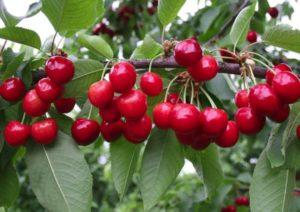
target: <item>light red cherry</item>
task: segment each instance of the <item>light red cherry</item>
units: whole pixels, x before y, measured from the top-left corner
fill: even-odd
[[[21,79],[17,77],[13,77],[4,81],[0,88],[0,93],[3,99],[7,100],[5,101],[15,102],[21,100],[24,95],[26,91],[25,85]]]
[[[56,139],[58,131],[58,127],[55,120],[51,118],[47,118],[47,119],[40,121],[34,123],[31,127],[31,135],[35,142],[39,143],[40,144],[49,144],[51,143]]]
[[[292,72],[292,71],[291,67],[286,64],[282,63],[280,64],[279,64],[273,67],[273,71],[269,70],[266,71],[266,80],[269,85],[272,85],[272,82],[275,75],[276,74],[283,71]],[[275,71],[275,74],[272,72]]]
[[[35,90],[36,89],[31,89],[33,90],[28,91],[23,100],[23,104],[22,104],[24,112],[28,115],[34,117],[42,116],[44,114],[49,110],[50,106],[50,104],[45,102],[40,99]]]
[[[73,124],[71,130],[72,136],[75,141],[77,144],[85,146],[90,144],[95,141],[98,137],[100,132],[100,127],[98,123],[96,121],[84,118],[78,118]]]
[[[153,120],[156,126],[161,129],[166,129],[170,128],[170,114],[174,106],[173,104],[166,102],[162,103],[160,103],[155,106],[153,110]]]
[[[163,88],[163,82],[161,78],[158,74],[150,72],[146,72],[148,73],[143,74],[140,81],[140,87],[141,89],[146,95],[151,96],[156,96],[160,94],[162,92]]]
[[[281,106],[278,111],[273,114],[271,114],[268,118],[275,122],[280,123],[284,122],[288,117],[289,115],[290,109],[288,104],[285,104]]]
[[[49,77],[39,80],[35,87],[36,92],[42,101],[51,103],[58,99],[62,94],[64,88],[63,87],[63,86],[56,83],[49,78],[47,78]]]
[[[6,126],[4,130],[4,138],[7,143],[11,146],[16,147],[23,145],[25,145],[27,141],[30,136],[30,126],[20,123],[22,122],[16,121],[10,121]]]
[[[279,13],[278,9],[275,7],[270,7],[270,9],[269,7],[267,11],[269,15],[273,18],[277,18]]]
[[[169,93],[167,97],[167,102],[168,102],[174,105],[178,103],[182,103],[182,101],[180,97],[177,93]]]
[[[298,125],[296,129],[296,133],[299,140],[300,140],[300,125]]]
[[[193,143],[191,145],[192,148],[196,150],[203,150],[207,148],[210,144],[212,139],[211,138],[211,137],[205,134],[201,133],[197,133],[194,138],[193,141]]]
[[[241,206],[249,206],[250,202],[248,197],[246,196],[238,196],[240,197],[236,197],[235,200],[235,204]]]
[[[254,112],[251,108],[247,107],[243,107],[238,109],[235,115],[235,120],[238,128],[241,133],[249,135],[251,134],[255,134],[259,132],[263,129],[265,122],[265,117]]]
[[[112,102],[107,106],[99,110],[99,114],[101,117],[103,121],[111,123],[115,122],[121,118],[121,115],[117,107],[117,98],[114,98]]]
[[[237,212],[236,206],[232,205],[228,205],[228,206],[222,208],[221,211],[222,212]]]
[[[228,121],[228,123],[226,129],[220,136],[216,138],[215,143],[219,146],[225,148],[233,147],[237,142],[239,138],[239,133],[238,128],[235,122],[233,121]]]
[[[202,51],[200,45],[196,40],[191,38],[192,39],[187,39],[182,41],[177,44],[176,45],[174,51],[174,57],[176,61],[179,65],[187,67],[193,65],[194,65],[201,59],[202,55]]]
[[[58,84],[64,84],[72,80],[73,76],[74,76],[75,70],[73,62],[64,57],[60,56],[53,56],[46,62],[45,69],[46,73],[50,79],[57,83]]]
[[[234,101],[235,99],[235,103],[238,108],[244,107],[248,107],[249,105],[249,98],[248,91],[244,89],[245,90],[241,90],[236,93],[235,97]]]
[[[88,93],[88,97],[92,105],[99,108],[103,108],[107,106],[112,102],[114,95],[114,91],[112,85],[109,81],[104,80],[100,80],[92,84],[89,88]]]
[[[112,123],[110,123],[103,121],[102,122],[100,126],[100,130],[101,134],[104,139],[104,140],[109,142],[114,141],[119,138],[122,134],[123,130],[123,122],[120,120],[117,121]]]
[[[76,102],[75,98],[61,98],[57,100],[54,103],[56,110],[60,113],[68,113],[72,111],[76,103]]]
[[[247,35],[247,41],[251,43],[253,43],[257,42],[257,35],[256,31],[249,31]]]
[[[207,134],[209,136],[215,137],[221,135],[225,130],[227,126],[228,121],[228,117],[226,112],[224,110],[216,108],[215,108],[208,107],[204,109],[203,114],[204,118],[203,127],[203,133]]]

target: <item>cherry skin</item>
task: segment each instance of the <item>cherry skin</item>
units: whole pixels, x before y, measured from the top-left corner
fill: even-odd
[[[5,140],[10,146],[17,147],[21,146],[26,144],[27,140],[30,136],[30,126],[23,124],[18,121],[10,121],[6,126],[4,130],[4,138]]]
[[[117,121],[113,123],[109,123],[104,121],[103,120],[100,126],[100,131],[104,140],[109,142],[117,140],[122,134],[123,130],[123,122],[120,120]]]
[[[291,72],[281,72],[277,74],[276,74],[273,79],[272,86],[275,92],[284,103],[288,104],[296,102],[300,97],[300,83],[299,79],[296,75]]]
[[[191,145],[193,143],[194,139],[197,134],[196,132],[188,133],[183,133],[175,132],[177,140],[182,144],[185,145]]]
[[[152,123],[150,117],[146,115],[144,115],[141,119],[137,120],[126,120],[126,121],[123,126],[123,132],[126,139],[130,142],[136,144],[140,143],[146,140],[148,137],[151,131],[152,127]]]
[[[255,134],[262,130],[263,126],[264,128],[265,121],[265,117],[257,114],[250,108],[248,107],[244,107],[238,109],[235,115],[235,120],[239,130],[241,133],[249,135],[251,134]]]
[[[156,126],[161,129],[166,129],[170,128],[170,114],[174,106],[173,104],[166,102],[162,103],[160,103],[155,106],[153,110],[153,120]]]
[[[53,102],[59,98],[62,94],[64,87],[58,84],[57,84],[47,77],[40,80],[38,82],[35,87],[36,92],[41,100],[49,103]]]
[[[204,56],[193,66],[188,67],[188,71],[189,73],[195,81],[199,82],[200,81],[206,81],[210,80],[216,76],[219,68],[216,59],[212,56],[206,55],[208,56]]]
[[[103,121],[111,123],[115,122],[121,118],[121,115],[117,107],[117,98],[114,98],[112,102],[107,106],[99,110],[99,114],[101,117]]]
[[[230,206],[227,206],[221,209],[221,212],[236,212],[237,211],[236,206],[232,205],[228,205]]]
[[[277,18],[279,13],[278,9],[275,7],[270,7],[270,9],[269,7],[267,11],[269,15],[273,18]]]
[[[288,104],[285,104],[281,106],[277,112],[267,117],[270,119],[275,122],[280,123],[284,122],[288,117],[289,115],[290,109]]]
[[[241,206],[249,206],[250,202],[248,197],[246,196],[238,196],[240,197],[236,197],[235,200],[235,204]]]
[[[298,125],[296,131],[297,137],[300,141],[300,125]]]
[[[191,38],[192,39],[187,39],[182,41],[177,44],[176,45],[174,51],[174,57],[176,61],[179,65],[187,67],[193,65],[194,65],[200,60],[202,56],[202,52],[201,48],[199,44],[196,40]]]
[[[141,119],[146,112],[147,108],[147,98],[145,94],[142,91],[138,90],[132,90],[127,93],[123,94],[119,97],[117,101],[117,105],[118,109],[122,116],[123,116],[127,119]]]
[[[90,144],[95,141],[98,137],[100,132],[100,127],[98,123],[96,121],[84,118],[78,118],[73,124],[71,130],[72,136],[75,141],[77,144],[85,146]]]
[[[171,93],[169,94],[168,94],[167,98],[167,102],[168,102],[174,105],[178,103],[182,103],[182,101],[178,94],[176,93]]]
[[[226,129],[228,121],[228,117],[225,111],[224,110],[215,108],[208,107],[204,109],[203,114],[204,115],[203,132],[209,136],[215,137],[221,135]]]
[[[254,31],[249,31],[247,35],[247,40],[248,42],[253,43],[257,42],[257,33]]]
[[[61,98],[57,100],[54,103],[56,110],[60,113],[68,113],[72,111],[76,103],[76,102],[75,98]]]
[[[223,61],[229,63],[238,63],[238,59],[236,55],[232,52],[229,52],[228,49],[223,47],[224,48],[220,48],[219,51],[221,56],[223,57],[227,57],[228,58],[223,58]]]
[[[45,69],[46,73],[50,79],[57,83],[58,84],[64,84],[72,80],[73,76],[74,76],[75,70],[73,62],[64,57],[58,56],[53,56],[46,62]]]
[[[112,68],[109,75],[109,79],[113,87],[115,92],[122,93],[124,93],[130,91],[133,87],[136,81],[137,74],[136,73],[134,66],[127,62],[118,62],[120,63],[116,63]]]
[[[3,99],[7,100],[5,101],[15,102],[21,100],[24,95],[26,91],[25,85],[21,79],[17,77],[13,77],[4,81],[0,88],[0,93]]]
[[[249,105],[249,98],[248,91],[244,89],[245,90],[241,90],[236,93],[235,98],[235,103],[238,108],[244,107],[248,107]]]
[[[150,72],[146,72],[148,73],[143,74],[141,78],[140,85],[141,90],[147,95],[150,96],[156,96],[160,94],[162,92],[163,88],[163,82],[161,78],[158,74]]]
[[[51,118],[47,118],[47,119],[34,123],[31,127],[31,135],[35,142],[41,144],[49,144],[51,143],[56,139],[58,131],[58,127],[55,120]]]
[[[269,85],[272,85],[272,83],[274,76],[278,73],[283,71],[292,72],[291,66],[290,68],[287,64],[282,63],[280,64],[279,64],[275,66],[274,66],[273,70],[275,71],[275,74],[274,74],[271,70],[267,70],[266,75],[266,80]]]
[[[34,117],[42,116],[44,114],[49,110],[50,106],[50,104],[45,102],[40,99],[35,90],[36,89],[32,89],[26,94],[23,100],[23,104],[22,104],[24,112],[28,115]]]
[[[208,135],[201,133],[197,133],[195,136],[191,145],[192,148],[196,150],[203,150],[205,149],[210,145],[211,141],[210,135],[209,137]]]
[[[215,141],[218,146],[225,148],[233,147],[237,142],[239,138],[239,132],[236,123],[233,121],[228,121],[228,123],[226,129],[220,136],[216,138],[216,141]]]
[[[104,80],[100,80],[100,81],[93,83],[89,88],[88,93],[88,97],[92,105],[99,108],[103,108],[107,106],[112,102],[114,95],[114,91],[112,85],[109,81]]]

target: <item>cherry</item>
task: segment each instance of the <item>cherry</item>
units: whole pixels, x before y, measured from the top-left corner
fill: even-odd
[[[288,104],[296,102],[299,99],[300,95],[300,84],[299,79],[294,73],[284,71],[286,72],[280,72],[275,75],[273,79],[272,86],[275,92],[284,103]]]
[[[249,31],[247,35],[247,40],[251,43],[257,42],[257,35],[256,31]]]
[[[56,110],[60,113],[68,113],[72,111],[76,103],[76,102],[75,98],[61,98],[59,99],[54,102]]]
[[[84,118],[78,118],[73,124],[71,130],[72,136],[75,141],[77,144],[85,146],[90,144],[95,141],[98,137],[100,132],[100,127],[98,123],[96,121]]]
[[[6,126],[4,130],[4,138],[7,143],[11,146],[16,147],[26,144],[27,140],[30,136],[30,126],[23,124],[18,121],[10,121]]]
[[[112,102],[107,106],[99,110],[99,114],[101,117],[103,121],[111,123],[115,122],[121,118],[121,115],[117,107],[117,98],[114,98]]]
[[[26,114],[33,117],[37,117],[42,115],[46,113],[49,109],[50,108],[50,104],[45,102],[41,100],[37,94],[35,89],[32,89],[26,94],[23,100],[23,109]]]
[[[232,205],[228,205],[230,206],[223,207],[221,210],[221,212],[236,212],[237,211],[236,206]]]
[[[269,7],[267,11],[269,15],[273,18],[277,18],[279,13],[278,9],[275,7],[270,7],[270,9]]]
[[[233,121],[228,121],[228,123],[226,129],[220,136],[216,138],[216,141],[215,141],[217,145],[224,148],[233,147],[237,142],[239,138],[239,132],[236,123]]]
[[[105,23],[101,22],[101,23],[96,24],[93,29],[92,32],[94,35],[99,35],[100,32],[105,32],[107,29],[107,27]]]
[[[103,121],[102,122],[100,126],[100,130],[103,138],[104,138],[104,140],[109,142],[114,141],[119,138],[122,134],[123,130],[123,122],[120,120],[117,121],[112,123],[110,123]]]
[[[257,114],[250,108],[248,107],[242,107],[244,108],[239,108],[235,115],[235,120],[237,125],[240,132],[244,134],[255,134],[262,130],[263,127],[265,123],[265,117]]]
[[[143,74],[141,78],[140,85],[141,90],[147,95],[150,96],[156,96],[160,94],[162,92],[163,88],[163,82],[159,75],[155,73],[150,72],[146,72],[148,73]]]
[[[150,16],[154,15],[156,10],[157,9],[153,6],[151,7],[147,7],[147,11]]]
[[[246,196],[240,196],[235,198],[235,203],[236,205],[245,206],[249,206],[250,202],[249,203],[249,198]]]
[[[277,112],[281,105],[281,103],[279,99],[270,85],[263,83],[262,84],[258,84],[254,86],[250,89],[249,96],[249,100],[251,108],[256,112],[261,114],[265,116],[269,116]]]
[[[234,101],[235,99],[235,103],[238,108],[244,107],[248,107],[249,105],[249,98],[248,91],[244,89],[245,90],[241,90],[236,93],[235,97]]]
[[[174,105],[178,103],[182,103],[182,101],[177,93],[169,93],[167,97],[167,102],[168,102]]]
[[[114,96],[114,92],[112,84],[108,81],[104,80],[100,80],[100,81],[93,83],[89,88],[88,93],[88,97],[92,105],[99,108],[103,108],[109,105],[112,101]]]
[[[226,57],[227,58],[222,58],[224,62],[231,63],[238,63],[238,59],[236,55],[232,52],[229,52],[227,48],[224,47],[219,49],[220,54],[222,57]]]
[[[0,88],[0,93],[3,99],[4,99],[11,102],[15,102],[20,100],[24,95],[26,91],[25,85],[21,79],[17,77],[13,77],[4,81]]]
[[[202,133],[197,133],[193,139],[193,143],[191,145],[192,148],[196,150],[203,150],[209,146],[211,142],[211,140],[210,136],[207,135]]]
[[[300,125],[298,125],[296,131],[297,136],[300,141]]]
[[[176,45],[174,51],[174,57],[176,61],[179,65],[187,67],[193,65],[194,65],[201,59],[202,55],[202,51],[200,46],[198,42],[194,39],[190,38],[182,41],[177,44]]]
[[[197,132],[187,133],[183,133],[175,132],[177,140],[182,144],[185,145],[191,145],[193,143],[194,139],[197,134]]]
[[[38,82],[35,87],[36,92],[41,100],[49,103],[53,102],[59,98],[62,94],[64,87],[58,84],[57,84],[47,77],[40,80]]]
[[[114,65],[111,70],[109,76],[110,81],[113,87],[115,92],[122,93],[124,93],[130,91],[133,87],[136,81],[137,74],[133,65],[127,62],[119,62]]]
[[[122,116],[123,116],[127,119],[140,119],[146,113],[147,107],[147,98],[145,94],[142,91],[138,90],[132,90],[127,93],[123,94],[119,97],[117,101],[117,105],[118,109]]]
[[[203,113],[204,117],[203,128],[203,132],[209,136],[211,136],[213,137],[221,135],[226,129],[226,128],[228,121],[228,117],[225,111],[221,109],[208,107],[204,109]]]
[[[273,67],[273,69],[275,72],[275,74],[274,74],[271,70],[267,70],[266,75],[266,80],[269,85],[272,85],[272,83],[274,76],[278,73],[283,71],[292,72],[292,69],[286,64],[283,63],[279,64]]]
[[[281,106],[277,112],[267,117],[269,118],[273,121],[279,123],[283,122],[287,119],[289,115],[290,109],[288,104],[285,104]]]
[[[166,102],[164,102],[156,105],[153,110],[153,120],[156,126],[161,129],[166,129],[170,128],[170,114],[174,106],[173,104]]]
[[[34,123],[31,127],[31,135],[32,137],[35,141],[36,142],[40,144],[49,144],[53,142],[57,136],[58,131],[58,127],[55,120],[51,118],[47,118],[47,119]]]
[[[64,84],[72,80],[75,70],[73,62],[64,57],[58,56],[53,56],[46,62],[45,69],[45,70],[49,78],[58,84]]]
[[[216,59],[212,56],[206,55],[208,56],[203,56],[195,65],[188,67],[188,71],[189,73],[195,81],[199,82],[200,81],[207,81],[215,77],[217,73],[219,68]]]
[[[123,126],[123,132],[125,137],[129,142],[137,144],[142,142],[147,139],[151,131],[152,127],[152,123],[150,117],[146,115],[144,115],[141,119],[137,120],[126,120],[126,121]]]

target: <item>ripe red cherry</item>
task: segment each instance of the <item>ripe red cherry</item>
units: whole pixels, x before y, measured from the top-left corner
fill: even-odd
[[[172,93],[168,94],[167,98],[167,102],[168,102],[174,105],[178,103],[182,103],[182,101],[177,93]]]
[[[224,148],[233,147],[237,142],[239,138],[239,132],[236,123],[233,121],[228,121],[228,123],[226,129],[220,136],[216,138],[216,141],[215,141],[217,145]]]
[[[147,98],[145,94],[142,91],[138,90],[132,90],[127,93],[123,94],[119,97],[117,101],[117,105],[118,109],[122,116],[123,116],[127,119],[140,119],[146,113],[147,107]]]
[[[248,107],[249,105],[249,98],[248,91],[244,89],[245,90],[241,90],[236,93],[235,98],[235,103],[238,108],[244,107]]]
[[[58,84],[57,84],[49,78],[48,77],[40,80],[38,82],[35,87],[36,92],[42,101],[51,103],[58,99],[62,94],[64,87]]]
[[[124,93],[130,91],[133,87],[136,81],[136,72],[134,66],[127,62],[118,62],[120,63],[116,63],[112,68],[109,75],[109,79],[113,87],[115,92],[122,93]]]
[[[45,69],[45,70],[49,78],[58,84],[64,84],[72,80],[75,70],[73,62],[64,57],[58,56],[53,56],[46,62]]]
[[[87,119],[85,118],[78,118],[73,124],[71,130],[72,136],[75,141],[77,144],[85,146],[90,144],[95,141],[98,137],[100,132],[100,127],[98,123],[96,121]]]
[[[206,55],[208,56],[203,56],[195,65],[188,67],[188,71],[194,80],[198,82],[199,81],[207,81],[215,77],[217,73],[219,68],[216,59],[212,56]]]
[[[55,120],[51,118],[47,118],[47,119],[34,123],[31,127],[31,135],[35,142],[39,143],[40,144],[49,144],[53,142],[57,136],[58,131],[58,127]]]
[[[103,138],[104,138],[104,140],[109,142],[114,141],[119,138],[122,134],[123,130],[123,122],[120,120],[117,121],[113,123],[109,123],[104,121],[103,120],[100,126],[100,130]]]
[[[235,206],[234,205],[231,205],[227,206],[221,209],[221,212],[236,212],[237,210]]]
[[[297,136],[300,141],[300,125],[298,125],[296,131]]]
[[[273,114],[267,117],[269,118],[273,121],[279,123],[283,122],[287,119],[289,115],[290,109],[288,104],[285,104],[281,106],[278,111]]]
[[[193,141],[193,143],[191,145],[192,148],[196,150],[203,150],[209,146],[211,142],[211,140],[210,136],[207,135],[202,133],[197,133],[194,138]]]
[[[215,137],[220,135],[225,131],[228,121],[228,117],[225,111],[224,110],[215,108],[208,107],[204,109],[203,113],[204,117],[203,128],[203,132],[209,136]]]
[[[63,98],[59,99],[54,102],[56,110],[60,113],[68,113],[72,111],[76,103],[76,100],[73,98]]]
[[[200,46],[198,42],[194,39],[186,39],[176,44],[174,51],[174,57],[176,61],[179,65],[187,67],[195,64],[201,59],[202,55],[202,51]]]
[[[35,90],[36,89],[32,89],[26,94],[23,100],[23,109],[26,114],[33,117],[37,117],[42,115],[46,113],[50,107],[50,104],[45,102],[40,99]]]
[[[150,118],[146,115],[144,115],[141,119],[137,120],[126,120],[126,121],[123,126],[123,132],[125,137],[129,142],[137,144],[142,142],[146,140],[148,137],[151,131],[152,127],[152,123]]]
[[[267,9],[269,10],[267,11],[269,15],[273,18],[277,18],[279,13],[278,9],[275,7],[271,7]]]
[[[174,132],[176,133],[176,137],[179,142],[184,145],[191,145],[193,143],[194,139],[197,134],[197,132],[188,133],[184,133]]]
[[[3,99],[4,99],[11,102],[15,102],[20,100],[24,95],[26,91],[25,85],[21,79],[17,77],[13,77],[4,81],[0,88],[0,93]]]
[[[156,96],[160,94],[162,92],[163,88],[163,82],[159,75],[155,73],[150,72],[146,72],[148,73],[143,74],[141,78],[140,85],[141,90],[147,95],[150,96]]]
[[[250,202],[249,203],[249,198],[246,196],[240,196],[235,198],[235,203],[236,205],[245,206],[249,206]]]
[[[89,88],[88,93],[88,97],[92,105],[99,108],[103,108],[107,106],[112,102],[114,95],[114,91],[112,85],[109,81],[104,80],[100,80],[100,81],[93,83]]]
[[[117,107],[117,98],[114,98],[112,102],[107,106],[99,110],[99,114],[101,117],[103,121],[111,123],[115,122],[121,118],[121,115]]]
[[[26,144],[27,140],[30,136],[30,126],[23,124],[18,121],[10,121],[7,125],[4,130],[4,138],[7,143],[11,146],[16,147]]]
[[[249,31],[247,35],[247,38],[248,42],[252,43],[257,42],[257,33],[254,31]]]
[[[262,115],[267,116],[271,115],[278,111],[281,105],[281,103],[279,99],[270,85],[263,83],[262,84],[258,84],[254,86],[250,89],[249,96],[249,100],[251,108],[256,112],[262,114]]]
[[[262,130],[263,126],[264,128],[265,121],[265,117],[257,114],[250,108],[248,107],[242,107],[244,108],[239,108],[235,115],[235,120],[237,125],[240,132],[244,134],[255,134]]]
[[[269,85],[272,85],[272,83],[274,76],[278,73],[283,71],[292,72],[292,71],[291,67],[286,64],[282,63],[280,64],[279,64],[275,66],[274,66],[273,70],[275,71],[275,74],[274,74],[271,70],[267,70],[266,75],[266,80]]]
[[[166,129],[170,128],[170,114],[174,106],[173,104],[166,102],[164,102],[156,105],[153,110],[153,120],[156,126],[161,129]]]
[[[273,79],[272,86],[275,92],[284,103],[288,104],[296,102],[299,99],[300,95],[300,83],[299,79],[296,75],[291,72],[281,72],[277,74],[276,74]]]

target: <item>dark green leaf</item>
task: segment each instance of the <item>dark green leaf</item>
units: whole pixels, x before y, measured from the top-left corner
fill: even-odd
[[[13,75],[15,75],[16,72],[19,67],[23,61],[25,54],[24,52],[23,52],[19,54],[14,58],[13,58],[7,66],[5,71],[4,72],[1,76],[1,79],[4,80],[5,80]]]

